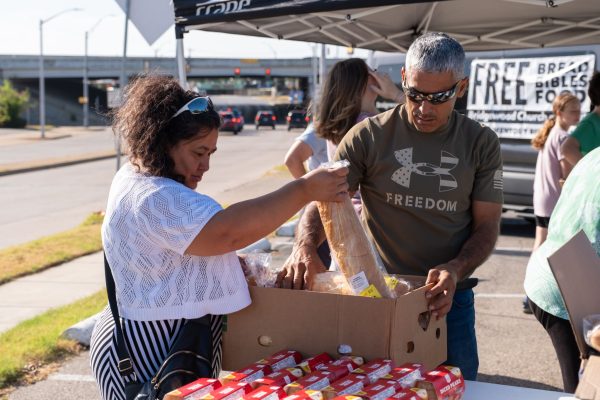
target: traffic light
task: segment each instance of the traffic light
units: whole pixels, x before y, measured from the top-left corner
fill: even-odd
[[[271,69],[269,68],[265,68],[265,74],[266,76],[270,76],[271,74]]]
[[[241,69],[239,67],[235,67],[237,68],[234,68],[234,73],[237,77],[238,76],[241,74]]]

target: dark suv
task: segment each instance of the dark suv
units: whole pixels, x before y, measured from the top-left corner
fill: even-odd
[[[236,110],[228,110],[226,111],[219,111],[219,116],[220,114],[222,120],[222,124],[220,130],[223,131],[231,131],[235,135],[243,130],[244,123],[244,119],[240,112]]]
[[[258,130],[260,126],[271,126],[275,130],[276,118],[272,111],[258,111],[256,115],[255,120],[256,129]]]
[[[286,118],[287,122],[287,130],[289,131],[293,128],[297,128],[306,129],[309,119],[304,110],[293,110],[288,113]]]

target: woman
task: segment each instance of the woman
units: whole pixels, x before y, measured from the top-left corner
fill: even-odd
[[[378,96],[400,103],[404,102],[404,94],[393,82],[387,74],[382,74],[370,69],[362,59],[352,58],[335,63],[328,75],[323,88],[321,101],[318,110],[318,118],[316,124],[317,134],[328,141],[328,158],[332,159],[338,144],[352,126],[366,118],[378,113],[375,103]]]
[[[536,224],[536,235],[533,250],[537,249],[546,239],[549,219],[560,195],[561,187],[560,182],[564,181],[572,169],[572,165],[566,160],[560,149],[561,145],[568,137],[568,129],[579,122],[581,111],[581,107],[578,98],[570,92],[563,92],[554,99],[552,106],[553,115],[547,120],[532,140],[532,146],[539,151],[537,159],[534,183],[533,199]]]
[[[600,257],[600,186],[597,179],[600,174],[600,147],[587,155],[575,166],[566,181],[550,220],[547,239],[531,256],[526,271],[524,286],[533,314],[548,333],[557,356],[563,379],[564,391],[570,393],[575,391],[579,379],[578,375],[580,364],[579,351],[566,308],[556,281],[550,269],[547,258],[550,256],[582,229]],[[576,264],[571,268],[578,268]]]
[[[316,125],[317,135],[327,140],[327,149],[328,159],[332,160],[338,145],[352,126],[361,121],[378,113],[375,103],[378,95],[401,104],[404,100],[404,94],[393,82],[387,74],[382,74],[370,69],[363,59],[351,58],[336,63],[329,72],[323,88],[323,94],[319,105]],[[357,192],[351,200],[356,210],[359,215],[362,209],[361,195]]]
[[[209,197],[194,191],[209,168],[210,157],[216,151],[220,119],[209,98],[182,89],[175,79],[161,76],[139,77],[128,86],[124,103],[116,112],[113,127],[121,133],[127,145],[130,162],[118,171],[111,186],[102,232],[104,250],[114,278],[119,311],[125,339],[138,381],[147,382],[155,375],[186,320],[210,315],[212,331],[213,353],[212,368],[214,377],[219,374],[220,362],[221,316],[241,309],[250,304],[249,292],[235,250],[252,243],[274,230],[308,202],[314,200],[339,201],[347,194],[346,169],[314,171],[265,196],[235,204],[225,209]],[[124,399],[124,381],[117,371],[114,320],[108,307],[103,313],[92,335],[91,350],[92,369],[104,399]]]

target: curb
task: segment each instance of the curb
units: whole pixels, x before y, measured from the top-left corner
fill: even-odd
[[[84,156],[77,158],[57,160],[44,160],[21,165],[17,164],[12,166],[8,165],[4,167],[0,165],[0,176],[4,176],[47,169],[63,167],[88,162],[98,161],[116,157],[116,153],[113,151],[93,154],[88,156]]]

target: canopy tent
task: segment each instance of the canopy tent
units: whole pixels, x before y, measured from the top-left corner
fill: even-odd
[[[439,1],[415,0],[174,0],[176,30],[179,47],[183,48],[182,40],[185,33],[197,29],[208,31],[330,44],[382,51],[405,52],[416,36],[428,31],[445,32],[460,41],[466,51],[498,50],[594,44],[600,43],[600,0],[451,0]]]
[[[239,0],[214,0],[210,1],[184,0],[174,0],[176,26],[183,32],[198,29],[209,31],[323,43],[385,51],[405,52],[415,36],[427,31],[445,32],[460,40],[466,51],[510,49],[559,46],[598,43],[600,34],[600,0],[454,0],[438,1],[416,0]]]

